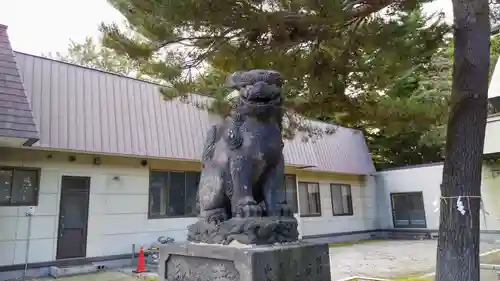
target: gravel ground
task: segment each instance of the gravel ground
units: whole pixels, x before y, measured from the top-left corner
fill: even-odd
[[[419,276],[433,272],[435,269],[437,240],[398,240],[396,241],[380,241],[330,248],[330,260],[332,281],[355,276],[387,278],[392,277]],[[487,252],[497,248],[494,244],[481,243],[481,253]]]

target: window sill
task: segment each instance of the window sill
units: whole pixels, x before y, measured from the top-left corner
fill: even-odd
[[[399,226],[395,226],[392,228],[397,229],[427,229],[426,225],[403,225]]]
[[[319,214],[309,214],[307,215],[300,215],[300,217],[305,217],[303,218],[312,217],[320,217],[323,215]]]
[[[6,203],[0,203],[0,207],[37,207],[38,205],[38,203],[29,204],[25,203],[16,203],[12,204]]]
[[[353,213],[348,213],[344,214],[331,214],[335,217],[339,217],[340,215],[340,217],[345,216],[352,216],[355,214]]]

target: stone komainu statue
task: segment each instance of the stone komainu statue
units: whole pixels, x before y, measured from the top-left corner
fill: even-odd
[[[251,70],[251,71],[235,73],[228,78],[228,87],[240,92],[234,103],[230,116],[220,124],[212,126],[207,136],[203,153],[203,167],[198,192],[199,221],[188,228],[188,240],[194,242],[217,243],[227,244],[234,240],[247,244],[264,244],[294,241],[298,239],[297,223],[287,203],[283,186],[284,175],[283,141],[281,136],[283,113],[282,77],[278,72],[267,70]]]

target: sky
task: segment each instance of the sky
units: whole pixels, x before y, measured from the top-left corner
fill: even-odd
[[[115,22],[120,23],[124,20],[123,16],[111,7],[106,0],[0,0],[0,24],[8,25],[8,33],[14,50],[36,55],[66,51],[70,40],[82,42],[86,36],[98,37],[98,25],[102,22],[108,23]],[[443,11],[449,21],[452,17],[451,0],[438,0],[425,6],[426,12]]]

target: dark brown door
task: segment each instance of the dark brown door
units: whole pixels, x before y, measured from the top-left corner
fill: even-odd
[[[58,238],[57,245],[57,251],[56,258],[60,259],[77,258],[86,256],[87,231],[90,182],[90,177],[83,177],[63,176],[61,183],[61,192],[59,216]]]

